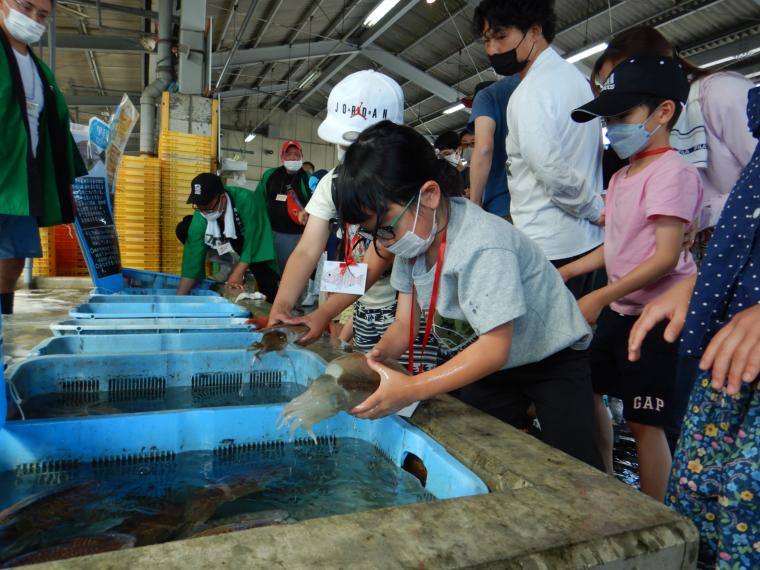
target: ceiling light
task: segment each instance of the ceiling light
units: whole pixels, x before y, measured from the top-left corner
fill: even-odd
[[[426,0],[427,4],[432,4],[437,0]]]
[[[760,76],[760,71],[754,71],[756,72],[749,73],[744,76],[749,79],[750,79]]]
[[[308,87],[321,75],[321,69],[315,69],[310,73],[299,83],[298,88],[300,90],[306,89]]]
[[[569,63],[575,63],[583,60],[593,55],[601,52],[608,48],[608,44],[605,42],[601,42],[601,43],[594,45],[583,50],[573,55],[566,58]]]
[[[382,0],[376,7],[367,17],[364,21],[364,25],[367,27],[371,27],[378,23],[390,10],[398,4],[400,0]]]
[[[256,135],[254,132],[249,132],[246,136],[244,140],[245,143],[248,143],[255,139]]]
[[[699,67],[703,69],[730,62],[737,60],[744,59],[752,56],[760,52],[760,48],[756,48],[740,53],[726,57],[701,65]]]
[[[465,109],[465,106],[462,102],[458,104],[444,110],[442,113],[445,115],[451,114],[459,111]]]

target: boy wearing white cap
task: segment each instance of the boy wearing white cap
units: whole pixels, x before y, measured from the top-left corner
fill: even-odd
[[[300,342],[309,342],[317,339],[331,319],[357,300],[361,296],[340,293],[331,295],[325,304],[305,317],[294,319],[290,313],[324,250],[329,236],[329,221],[337,217],[337,211],[332,198],[333,171],[329,171],[320,181],[306,208],[309,218],[302,236],[284,269],[279,291],[271,309],[269,326],[281,322],[304,322],[311,330]],[[327,115],[317,131],[321,139],[336,145],[339,160],[362,131],[383,120],[389,120],[397,124],[403,124],[404,103],[403,92],[397,82],[383,74],[369,69],[348,75],[332,89],[327,102]],[[388,283],[375,284],[392,266],[393,256],[385,253],[380,258],[374,247],[366,247],[363,260],[367,265],[366,293],[360,305],[389,315],[388,319],[375,314],[381,327],[386,319],[389,326],[394,311],[386,311],[395,301],[395,293]],[[359,347],[363,344],[360,313],[357,343]],[[352,236],[344,236],[345,242],[353,243]]]

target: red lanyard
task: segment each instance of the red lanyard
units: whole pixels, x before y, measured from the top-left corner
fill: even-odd
[[[635,161],[642,159],[646,157],[652,156],[664,153],[674,149],[671,147],[663,147],[661,148],[653,149],[636,154],[632,156],[631,160]]]
[[[356,265],[356,263],[353,258],[353,251],[357,244],[362,238],[358,231],[352,240],[349,237],[349,226],[347,223],[344,228],[345,246],[344,262],[342,262],[340,266],[341,270],[341,274],[345,273],[349,266]]]
[[[447,227],[443,232],[437,262],[433,286],[421,349],[423,355],[428,343],[432,329],[437,301],[446,246]],[[410,326],[408,349],[408,370],[414,375],[414,341],[416,337],[416,329],[414,325],[415,317],[415,293],[413,284],[412,291]]]

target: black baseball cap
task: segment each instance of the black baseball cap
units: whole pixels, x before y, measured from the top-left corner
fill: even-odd
[[[596,99],[574,110],[571,114],[573,120],[581,124],[597,117],[612,117],[624,113],[651,98],[670,100],[686,103],[690,88],[687,73],[683,66],[672,58],[660,56],[634,56],[623,61],[615,67],[602,87],[602,91]]]
[[[221,194],[225,191],[221,178],[215,174],[211,173],[203,173],[195,177],[191,183],[191,192],[187,202],[189,204],[202,205],[209,204],[213,199]]]

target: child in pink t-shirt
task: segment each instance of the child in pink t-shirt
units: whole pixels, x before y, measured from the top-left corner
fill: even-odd
[[[605,244],[586,256],[559,269],[565,280],[605,267],[610,284],[581,298],[579,305],[588,322],[597,326],[591,348],[591,367],[595,394],[600,447],[608,472],[612,473],[612,424],[601,399],[602,394],[618,397],[624,401],[624,416],[635,438],[640,467],[641,490],[656,499],[663,501],[671,464],[671,456],[663,428],[679,425],[686,394],[676,386],[677,346],[664,342],[661,332],[648,335],[649,346],[642,351],[642,358],[634,363],[627,360],[627,346],[629,333],[644,305],[682,279],[697,272],[690,253],[682,251],[683,235],[700,213],[703,192],[698,171],[669,146],[670,133],[688,96],[689,86],[685,70],[671,58],[637,56],[624,61],[613,70],[597,99],[572,112],[574,121],[584,122],[596,117],[604,117],[612,147],[622,159],[630,158],[630,165],[617,172],[611,180],[606,199]]]

